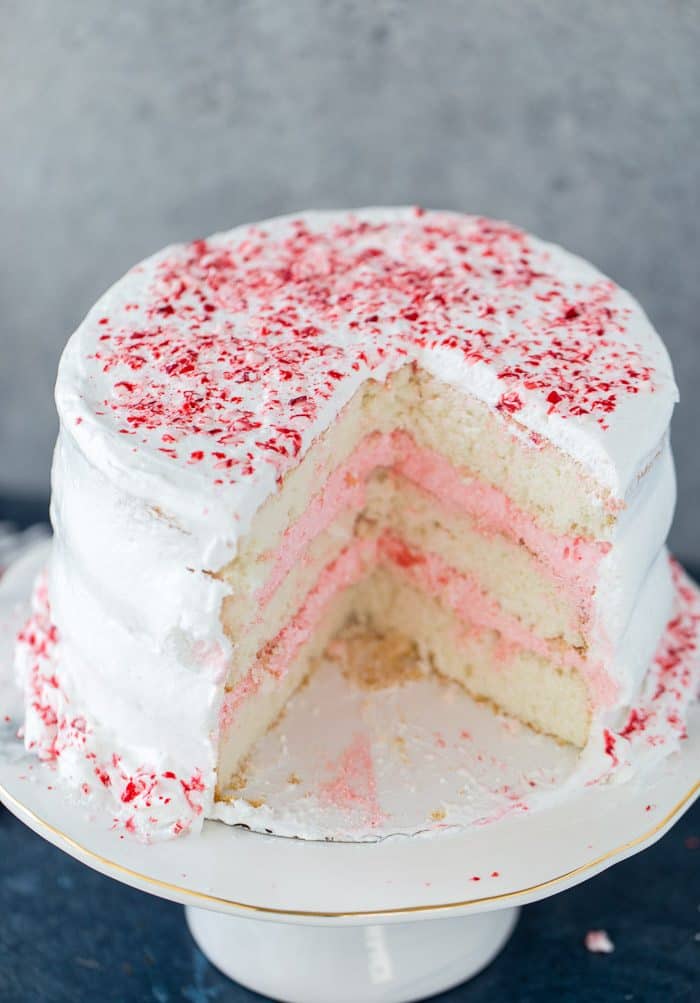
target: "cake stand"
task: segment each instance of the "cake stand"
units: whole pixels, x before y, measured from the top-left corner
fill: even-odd
[[[489,825],[383,839],[375,843],[329,842],[272,836],[206,821],[202,834],[146,846],[108,829],[104,817],[89,819],[84,806],[69,800],[49,769],[24,753],[11,721],[0,728],[0,798],[9,810],[43,838],[99,872],[147,892],[184,904],[191,934],[210,961],[229,976],[264,995],[292,1003],[398,1003],[427,997],[475,975],[495,957],[509,938],[520,907],[571,887],[656,842],[700,794],[700,709],[696,703],[690,710],[687,738],[681,752],[661,761],[643,783],[591,786],[529,814],[509,815]],[[27,595],[27,580],[15,573],[0,592],[0,667],[5,677],[12,634],[12,606]]]

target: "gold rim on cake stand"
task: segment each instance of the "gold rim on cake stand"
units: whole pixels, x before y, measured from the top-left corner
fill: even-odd
[[[260,915],[270,916],[323,919],[367,919],[441,912],[499,902],[507,902],[519,897],[548,889],[594,869],[607,861],[651,840],[669,825],[695,797],[700,791],[699,779],[664,817],[646,832],[593,859],[551,879],[513,891],[453,902],[396,907],[376,910],[326,911],[275,908],[243,903],[191,889],[152,877],[117,863],[88,849],[79,842],[26,807],[0,784],[0,799],[21,821],[23,816],[32,820],[38,828],[48,831],[59,838],[82,857],[161,892],[175,893],[178,898],[195,899],[203,904],[203,908],[222,906]]]

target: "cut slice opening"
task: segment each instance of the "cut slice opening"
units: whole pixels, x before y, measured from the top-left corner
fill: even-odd
[[[327,652],[337,655],[350,637],[355,661],[380,649],[402,651],[402,670],[395,678],[430,670],[461,683],[474,698],[486,700],[533,728],[579,747],[585,745],[591,721],[590,677],[600,677],[600,665],[592,665],[590,649],[595,627],[594,597],[600,562],[609,550],[617,505],[568,455],[526,432],[518,423],[413,366],[405,366],[385,384],[368,381],[325,434],[321,435],[258,513],[233,562],[217,573],[231,590],[222,607],[222,623],[232,645],[231,665],[221,710],[218,773],[219,791],[224,791],[253,744],[279,716],[290,696]]]

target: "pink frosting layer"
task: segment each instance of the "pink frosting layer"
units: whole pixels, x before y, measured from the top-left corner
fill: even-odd
[[[462,621],[480,629],[498,631],[505,647],[516,649],[526,649],[544,658],[553,658],[564,666],[583,669],[586,664],[575,649],[569,648],[562,651],[535,634],[515,617],[505,612],[494,599],[483,593],[475,579],[456,570],[437,555],[411,547],[389,530],[379,538],[377,546],[380,563],[389,564],[413,585],[432,597],[436,597]]]
[[[231,724],[241,703],[258,688],[265,673],[282,678],[300,649],[310,638],[336,596],[345,589],[360,581],[371,568],[380,565],[389,566],[426,594],[436,598],[454,612],[459,620],[474,629],[496,631],[500,636],[499,654],[506,660],[519,650],[526,650],[560,665],[580,670],[587,680],[592,701],[596,707],[610,706],[616,697],[616,686],[601,665],[590,665],[573,648],[564,649],[541,638],[514,617],[502,610],[496,601],[482,592],[476,580],[456,570],[437,555],[412,548],[390,531],[386,531],[378,538],[354,539],[335,560],[326,566],[298,612],[270,643],[260,650],[255,666],[228,693],[221,712],[221,725],[225,728]]]
[[[499,654],[505,661],[518,651],[523,649],[562,666],[580,671],[586,677],[591,702],[598,708],[612,706],[617,694],[617,686],[602,665],[589,663],[573,648],[562,648],[538,636],[515,617],[505,612],[494,599],[483,593],[475,579],[459,572],[434,553],[427,553],[410,547],[392,533],[386,531],[378,541],[379,559],[396,569],[416,587],[435,598],[452,611],[459,620],[477,629],[496,631],[500,635]]]
[[[498,488],[481,482],[455,467],[439,453],[419,446],[408,432],[397,430],[392,433],[374,433],[364,438],[347,461],[336,468],[303,514],[285,533],[271,573],[257,597],[261,607],[265,604],[314,539],[347,511],[358,511],[365,505],[367,480],[378,467],[391,469],[431,495],[447,510],[471,517],[476,531],[485,535],[499,534],[517,543],[522,542],[560,587],[564,587],[574,603],[587,610],[600,561],[610,548],[610,543],[565,535],[556,535],[539,526],[532,516],[518,507]]]
[[[287,529],[276,554],[274,566],[267,580],[258,593],[257,597],[261,606],[266,603],[315,538],[322,533],[346,511],[360,511],[366,502],[366,483],[371,474],[380,467],[389,468],[394,465],[396,457],[393,436],[377,432],[364,438],[358,445],[348,460],[336,468],[329,476],[324,486],[312,499],[302,516]]]
[[[334,597],[340,592],[358,582],[377,559],[377,545],[374,539],[354,539],[340,554],[337,558],[323,569],[314,587],[308,594],[303,604],[296,614],[271,642],[262,649],[257,658],[269,673],[280,677],[284,675],[298,650],[309,638],[322,618]]]
[[[376,541],[368,539],[364,540],[356,539],[322,570],[315,585],[296,614],[274,639],[261,649],[253,666],[226,694],[221,708],[219,724],[223,730],[230,726],[243,702],[258,690],[266,673],[280,678],[285,674],[298,650],[311,636],[337,594],[359,581],[376,558]]]
[[[232,689],[227,691],[222,702],[219,718],[219,725],[221,730],[225,730],[232,724],[241,705],[258,691],[265,675],[256,663]]]

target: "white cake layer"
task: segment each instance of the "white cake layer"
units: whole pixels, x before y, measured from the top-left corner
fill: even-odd
[[[260,592],[270,580],[284,546],[283,534],[299,521],[312,503],[317,509],[326,503],[329,480],[344,464],[351,466],[371,435],[392,430],[395,422],[409,415],[408,400],[413,396],[411,435],[422,445],[452,461],[467,484],[483,463],[500,486],[545,482],[562,511],[570,510],[563,523],[570,528],[573,510],[581,519],[587,502],[602,521],[597,529],[613,546],[600,567],[600,582],[595,582],[597,599],[591,622],[604,631],[607,643],[615,644],[625,628],[644,576],[667,536],[675,501],[675,477],[667,442],[645,468],[626,507],[614,518],[600,508],[599,499],[586,493],[590,485],[557,450],[543,451],[513,439],[510,429],[467,401],[460,412],[457,402],[446,393],[447,408],[437,417],[435,380],[403,369],[387,389],[372,384],[363,395],[357,395],[284,481],[280,489],[258,512],[250,533],[240,541],[240,554],[222,573],[232,590],[224,605],[224,621],[235,646],[232,677],[244,669],[254,647],[265,640],[263,632],[250,628],[261,616]],[[547,590],[548,615],[541,628],[544,636],[562,636],[577,647],[585,643],[584,626],[560,582],[539,574],[533,561],[510,540],[490,532],[488,541],[469,531],[476,518],[449,512],[464,543],[460,557],[451,563],[472,570],[480,560],[484,586],[518,616],[530,600],[524,587],[528,567],[535,577],[537,591]],[[271,638],[290,614],[313,584],[313,571],[326,563],[348,537],[351,519],[344,518],[328,529],[336,546],[321,545],[321,554],[299,552],[307,570],[294,567],[292,581],[278,584],[283,590],[265,616]],[[534,502],[536,518],[550,528],[556,521]],[[387,495],[383,503],[383,524],[389,524],[394,501]],[[352,500],[357,512],[368,503],[364,498]],[[435,504],[442,523],[448,523],[448,514]],[[382,492],[373,491],[373,505],[379,504]],[[302,534],[313,540],[314,524]],[[512,569],[511,582],[505,572],[508,561]],[[423,508],[423,519],[429,518],[427,501]]]
[[[289,696],[313,668],[331,640],[351,615],[364,627],[386,633],[393,631],[415,640],[422,671],[435,670],[462,683],[473,696],[492,700],[499,708],[538,729],[581,747],[591,734],[590,704],[586,684],[578,671],[566,669],[525,652],[511,652],[505,658],[498,653],[499,638],[488,631],[465,630],[465,625],[434,599],[417,590],[386,569],[372,572],[365,581],[336,595],[321,626],[298,651],[283,678],[263,673],[261,686],[243,702],[222,734],[219,764],[219,789],[224,794],[230,777],[239,769],[253,741],[265,732],[281,712]],[[617,658],[624,667],[627,684],[620,696],[620,708],[626,709],[646,667],[653,655],[659,636],[671,614],[670,574],[667,554],[662,551],[651,569]],[[619,709],[592,723],[594,735],[598,740],[604,726],[612,726],[621,713]]]
[[[525,651],[511,652],[503,656],[499,652],[500,637],[492,632],[469,629],[437,600],[404,583],[391,572],[381,570],[370,585],[360,593],[359,616],[382,629],[412,638],[425,665],[461,683],[474,697],[490,699],[501,709],[538,730],[580,747],[584,745],[589,732],[590,708],[586,684],[578,672],[565,670]]]
[[[454,568],[477,579],[483,591],[495,597],[505,611],[519,619],[541,637],[561,640],[577,648],[587,647],[589,630],[600,626],[593,596],[586,597],[592,604],[581,608],[582,597],[572,593],[525,548],[500,534],[480,533],[474,519],[445,511],[433,498],[402,478],[379,473],[370,479],[361,515],[378,530],[389,526],[414,546],[437,553]],[[244,673],[259,647],[279,632],[313,586],[320,570],[337,556],[353,533],[358,511],[347,511],[311,542],[263,606],[258,593],[273,573],[279,553],[272,551],[246,567],[237,563],[224,573],[233,593],[224,601],[223,623],[234,644],[230,681]],[[653,492],[641,492],[628,512],[623,513],[614,534],[614,548],[602,567],[606,608],[601,612],[607,639],[614,644],[624,630],[647,567],[666,539],[675,495],[670,454],[666,449],[646,476],[662,490],[664,497],[655,497]],[[649,556],[643,549],[644,544],[657,549]],[[284,497],[291,489],[286,484],[281,493]]]
[[[576,605],[524,549],[500,536],[487,537],[475,531],[469,521],[452,518],[440,510],[428,496],[399,479],[376,476],[369,484],[367,504],[360,515],[351,511],[314,539],[301,560],[297,561],[264,605],[258,603],[254,589],[238,592],[224,603],[224,624],[233,642],[230,683],[244,673],[259,649],[285,626],[314,586],[321,570],[335,559],[355,534],[375,537],[389,527],[413,548],[436,554],[448,565],[477,583],[483,592],[493,597],[504,611],[541,637],[583,648],[585,623]]]
[[[605,506],[606,493],[573,459],[547,443],[536,446],[484,404],[435,379],[429,373],[406,366],[396,372],[385,385],[370,379],[339,413],[333,425],[317,437],[297,466],[285,476],[281,489],[271,496],[256,514],[248,532],[239,538],[236,558],[226,573],[235,588],[237,569],[252,575],[252,565],[263,555],[278,548],[285,529],[303,515],[313,497],[336,469],[348,461],[367,437],[379,432],[387,433],[404,428],[419,447],[441,454],[468,479],[473,476],[505,493],[517,507],[531,514],[542,528],[561,535],[568,534],[595,539],[609,539],[616,514]]]
[[[232,726],[222,728],[218,753],[217,782],[219,791],[224,793],[233,775],[240,769],[253,741],[262,736],[283,711],[288,698],[313,669],[334,637],[340,631],[356,604],[357,589],[351,588],[338,595],[313,636],[300,649],[281,680],[270,674],[262,674],[262,682],[258,691],[248,697],[238,710]]]

